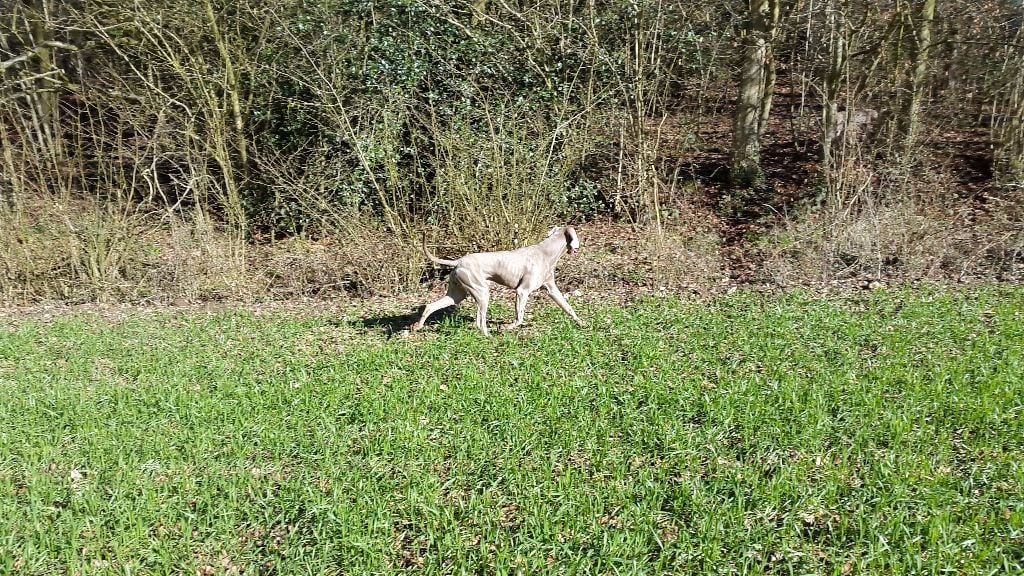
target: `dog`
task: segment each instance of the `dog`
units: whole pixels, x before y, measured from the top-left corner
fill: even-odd
[[[516,291],[516,314],[514,322],[503,327],[510,330],[522,324],[529,295],[542,286],[558,306],[580,326],[586,326],[561,293],[555,283],[554,273],[556,264],[564,253],[576,254],[580,246],[579,237],[572,226],[552,227],[544,240],[539,243],[515,250],[507,251],[472,253],[455,260],[442,259],[431,254],[427,248],[425,233],[423,239],[423,250],[426,256],[436,264],[453,267],[445,296],[426,305],[418,321],[411,326],[411,331],[419,330],[430,315],[440,309],[457,304],[470,295],[477,304],[476,326],[485,336],[489,335],[486,318],[490,295],[489,281],[493,281]]]

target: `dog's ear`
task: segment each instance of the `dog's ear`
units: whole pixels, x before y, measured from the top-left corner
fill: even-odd
[[[559,228],[560,227],[555,226],[550,229],[545,236],[545,238],[552,236]]]
[[[566,226],[563,231],[567,246],[571,249],[574,250],[578,249],[580,245],[579,238],[575,230],[572,226]]]

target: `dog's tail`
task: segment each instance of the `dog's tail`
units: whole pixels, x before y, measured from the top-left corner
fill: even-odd
[[[451,260],[439,258],[430,253],[427,247],[426,240],[427,235],[424,229],[422,239],[422,246],[424,254],[432,261],[437,264],[442,265],[454,267],[458,264],[458,260]]]

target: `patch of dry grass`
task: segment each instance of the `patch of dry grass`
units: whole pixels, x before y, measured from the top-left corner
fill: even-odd
[[[719,236],[705,218],[702,222],[688,216],[677,216],[666,221],[660,232],[651,228],[641,228],[619,223],[601,222],[577,226],[582,246],[579,256],[562,258],[557,273],[563,289],[579,289],[584,293],[620,294],[625,296],[662,291],[707,293],[726,278]]]
[[[144,280],[144,262],[148,259],[152,232],[145,226],[138,212],[87,201],[39,201],[25,204],[18,204],[0,209],[0,218],[6,224],[0,228],[0,296],[7,300],[24,301],[51,298],[74,301],[112,299],[132,291]]]
[[[251,297],[261,292],[261,288],[253,283],[247,261],[248,248],[241,239],[211,219],[206,213],[198,210],[187,216],[169,215],[162,226],[157,249],[150,260],[145,264],[149,268],[148,281],[144,288],[145,293],[157,298],[163,297],[196,301],[228,299]]]
[[[402,294],[422,295],[425,281],[446,277],[447,269],[429,266],[420,249],[420,238],[390,234],[371,218],[354,215],[318,238],[295,237],[267,243],[249,243],[201,210],[174,213],[150,211],[89,199],[63,203],[39,201],[1,208],[6,226],[0,227],[0,305],[19,306],[49,302],[81,303],[88,302],[180,303],[220,301],[255,302],[301,298],[393,297]],[[899,201],[860,201],[838,209],[826,208],[788,219],[750,245],[762,267],[755,278],[777,287],[874,278],[894,281],[988,279],[1011,281],[1024,278],[1024,231],[1019,214],[997,204],[989,211],[965,208],[963,203],[903,199]],[[694,206],[679,204],[664,221],[660,231],[606,220],[575,225],[583,242],[579,256],[562,258],[557,273],[561,289],[577,297],[624,300],[652,292],[713,294],[730,282],[722,242],[714,217]],[[453,257],[471,249],[437,233],[435,251]]]
[[[423,275],[425,260],[419,247],[419,240],[398,237],[370,224],[353,221],[350,226],[336,228],[334,234],[315,240],[303,238],[292,238],[260,248],[254,259],[258,261],[258,274],[266,285],[267,294],[275,298],[300,296],[352,295],[365,296],[391,295],[415,289]]]
[[[1024,237],[1020,223],[1009,219],[980,217],[965,210],[934,204],[904,200],[896,202],[867,205],[858,210],[823,211],[783,223],[761,241],[759,246],[764,256],[763,276],[772,283],[784,286],[811,281],[828,281],[858,278],[888,278],[896,280],[960,280],[974,278],[1015,279],[1024,275]]]

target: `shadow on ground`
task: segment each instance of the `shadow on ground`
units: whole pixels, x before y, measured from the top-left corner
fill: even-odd
[[[388,337],[408,329],[419,317],[424,307],[420,306],[417,310],[404,314],[368,317],[361,320],[361,324],[366,330],[383,332]],[[436,312],[429,317],[424,325],[431,326],[442,323],[447,319],[457,316],[458,306],[451,306]]]

